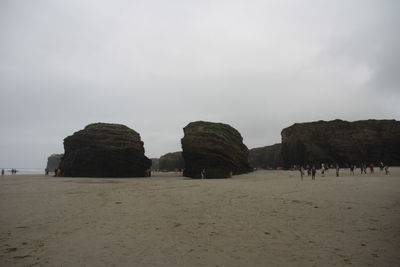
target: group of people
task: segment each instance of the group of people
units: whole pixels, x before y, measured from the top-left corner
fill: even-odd
[[[11,172],[12,175],[14,175],[19,171],[16,169],[12,168],[10,172]],[[4,176],[5,175],[5,171],[3,168],[1,171],[1,175]]]
[[[312,180],[315,180],[316,173],[317,169],[316,169],[315,165],[312,165],[312,167],[309,165],[306,166],[307,174],[308,176],[312,175]],[[304,172],[305,169],[304,168],[301,164],[300,167],[298,169],[300,172],[301,180],[303,180]],[[321,173],[323,177],[324,176],[325,170],[324,166]],[[296,166],[293,168],[295,169],[298,167]]]
[[[145,169],[145,177],[151,177],[151,169],[147,169],[146,171]]]
[[[360,170],[361,174],[366,174],[367,172],[368,167],[369,169],[371,174],[374,173],[375,165],[372,163],[367,166],[366,164],[362,163],[360,166]],[[382,161],[379,164],[380,171],[382,171],[384,170],[386,175],[389,175],[389,166],[384,164]],[[354,164],[350,165],[350,171],[353,176],[354,174],[354,170],[356,169],[356,165],[352,165]]]
[[[62,175],[62,169],[60,168],[56,168],[54,169],[54,173],[53,177],[61,177]],[[49,170],[48,168],[45,168],[45,175],[48,176],[50,171]]]
[[[298,169],[300,172],[301,181],[303,178],[305,170],[307,171],[307,175],[312,177],[312,180],[315,180],[315,176],[317,172],[317,169],[315,165],[306,165],[305,169],[302,165],[296,166],[295,164],[294,169]],[[335,164],[335,166],[332,165],[332,163],[329,167],[328,164],[322,163],[321,164],[321,177],[324,177],[326,172],[331,168],[335,168],[336,173],[336,177],[339,177],[340,168],[339,164]],[[389,175],[389,167],[388,165],[384,165],[383,162],[379,162],[380,171],[386,170],[385,171],[385,175]],[[367,172],[367,165],[363,163],[360,166],[361,174],[366,174]],[[349,166],[351,175],[354,175],[354,170],[358,167],[354,164],[350,164]],[[374,173],[374,164],[370,163],[372,164],[368,165],[369,169],[370,169],[370,173]]]
[[[54,170],[54,174],[53,177],[61,177],[62,175],[62,169],[61,168],[57,168]],[[48,176],[48,172],[47,170],[47,174]]]

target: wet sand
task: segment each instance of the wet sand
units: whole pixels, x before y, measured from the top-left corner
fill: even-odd
[[[341,175],[338,179],[332,169],[323,179],[318,173],[316,181],[306,176],[302,182],[298,172],[284,171],[258,171],[250,174],[235,176],[231,179],[203,180],[184,179],[173,173],[159,173],[150,178],[115,179],[105,178],[59,178],[40,176],[0,176],[0,266],[216,266],[400,266],[400,168],[391,168],[391,174],[387,176],[378,170],[374,174],[360,175],[358,169],[355,176],[348,175],[349,170],[341,170]]]

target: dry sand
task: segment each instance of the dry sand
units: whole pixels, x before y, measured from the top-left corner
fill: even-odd
[[[41,176],[0,176],[0,266],[230,266],[400,266],[400,168],[391,168],[391,176],[386,176],[378,170],[375,174],[360,175],[358,169],[355,176],[348,176],[348,170],[342,170],[339,178],[335,177],[332,169],[325,178],[318,177],[314,182],[307,175],[302,183],[298,172],[282,171],[260,171],[227,179],[205,180],[189,180],[170,173],[158,174],[151,178],[113,179],[103,178],[57,178]]]

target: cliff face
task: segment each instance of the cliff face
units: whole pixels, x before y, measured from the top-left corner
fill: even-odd
[[[144,156],[144,147],[139,134],[133,130],[123,125],[118,124],[96,123],[87,126],[83,129],[64,139],[64,145],[65,153],[60,163],[60,167],[63,172],[63,176],[81,177],[141,177],[145,176],[145,171],[150,168],[151,162],[148,158]]]
[[[158,171],[159,169],[159,158],[152,158],[150,159],[152,164],[151,166],[151,170],[154,171]]]
[[[52,172],[59,167],[60,162],[63,155],[64,154],[52,154],[52,155],[48,157],[47,165],[46,168],[51,172]]]
[[[282,157],[281,152],[281,144],[274,144],[274,145],[257,148],[250,149],[249,151],[249,155],[248,157],[251,168],[273,169],[284,166]]]
[[[329,163],[337,163],[344,165],[353,163],[357,164],[362,163],[376,163],[380,161],[390,165],[400,165],[400,122],[393,120],[369,120],[350,122],[339,120],[332,121],[322,121],[306,123],[297,123],[287,128],[283,129],[281,133],[282,139],[282,156],[285,163],[286,167],[296,164],[317,164],[322,162]]]
[[[185,165],[184,159],[183,159],[181,151],[178,152],[168,153],[160,157],[159,165],[159,169],[162,171],[174,171],[177,169],[184,169]]]
[[[230,177],[230,173],[235,174],[247,173],[251,169],[248,160],[248,149],[243,143],[243,139],[239,132],[227,124],[198,121],[188,124],[184,129],[184,136],[181,140],[183,152],[182,154],[185,162],[185,169],[183,175],[187,177],[199,178],[202,169],[206,169],[206,178],[223,178]]]

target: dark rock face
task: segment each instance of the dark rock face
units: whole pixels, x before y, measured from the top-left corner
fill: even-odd
[[[78,177],[144,177],[146,170],[150,169],[151,162],[148,158],[144,156],[144,147],[139,134],[133,130],[123,125],[118,124],[96,123],[87,126],[83,129],[64,139],[64,145],[65,153],[60,163],[63,176]]]
[[[159,158],[152,158],[150,159],[152,164],[151,166],[151,170],[154,171],[159,171]]]
[[[194,178],[200,178],[202,169],[206,169],[206,178],[225,178],[230,177],[230,173],[235,174],[240,174],[249,172],[250,168],[248,161],[248,149],[243,143],[243,139],[239,132],[227,124],[198,121],[188,124],[184,129],[184,136],[181,140],[183,152],[182,154],[185,162],[184,176]]]
[[[251,149],[249,151],[249,157],[248,157],[251,168],[273,169],[284,166],[282,157],[281,152],[281,144],[274,144],[274,145],[257,148]]]
[[[185,165],[184,159],[183,159],[181,150],[178,152],[168,153],[160,157],[159,165],[161,171],[174,171],[177,169],[184,169]]]
[[[282,130],[282,156],[286,166],[287,167],[297,164],[339,163],[341,165],[367,163],[365,164],[376,163],[382,160],[385,164],[394,165],[400,165],[400,122],[393,120],[369,120],[350,122],[339,120],[333,121],[322,121],[307,123],[297,123],[289,127]]]
[[[47,165],[46,168],[50,171],[52,172],[53,171],[59,167],[60,162],[63,155],[64,154],[52,154],[52,155],[48,157]]]

